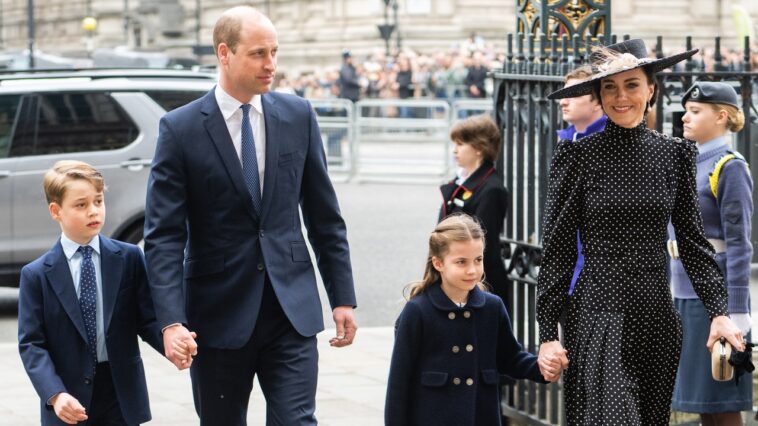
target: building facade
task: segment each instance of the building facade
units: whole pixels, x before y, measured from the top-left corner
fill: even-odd
[[[81,55],[94,48],[122,45],[145,50],[165,50],[176,56],[193,57],[192,45],[211,45],[213,23],[222,11],[237,3],[226,0],[34,0],[35,47],[47,53]],[[395,22],[392,7],[385,8],[385,0],[255,0],[246,2],[268,14],[277,26],[281,46],[280,67],[315,68],[338,64],[340,52],[347,47],[360,56],[385,47],[376,25]],[[684,43],[685,36],[692,35],[695,46],[712,42],[715,36],[722,35],[724,47],[738,47],[733,6],[739,6],[758,24],[758,0],[624,0],[611,3],[612,32],[644,38],[652,44],[658,34],[664,36],[664,49],[679,49]],[[397,19],[402,47],[429,53],[443,50],[463,42],[473,31],[500,50],[504,49],[506,33],[515,31],[516,21],[514,12],[516,0],[398,0]],[[27,0],[0,0],[0,47],[9,50],[26,48],[29,40]],[[89,14],[98,20],[98,29],[89,33],[82,28],[82,19]],[[583,6],[583,0],[567,0],[577,6]],[[204,62],[214,62],[213,55],[202,57]],[[398,41],[393,37],[391,43],[394,47]]]

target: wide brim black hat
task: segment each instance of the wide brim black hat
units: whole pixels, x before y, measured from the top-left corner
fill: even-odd
[[[583,82],[557,90],[548,95],[548,99],[558,99],[576,97],[592,94],[596,82],[603,78],[639,68],[643,68],[653,73],[657,73],[693,56],[699,49],[694,49],[662,58],[649,58],[644,41],[640,39],[633,39],[606,46],[607,51],[612,51],[622,55],[624,60],[615,61],[611,63],[606,61],[606,57],[597,52],[593,52],[590,57],[593,75]]]

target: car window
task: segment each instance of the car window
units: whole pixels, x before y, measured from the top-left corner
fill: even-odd
[[[146,91],[145,93],[149,96],[167,112],[187,104],[201,97],[207,93],[206,91]]]
[[[0,158],[5,158],[9,156],[10,141],[12,134],[14,125],[18,111],[21,98],[21,95],[4,95],[0,97]]]
[[[104,93],[51,93],[35,95],[36,102],[24,102],[21,113],[21,121],[15,134],[10,151],[10,156],[41,155],[80,152],[112,150],[122,148],[133,142],[139,133],[138,128],[112,97]]]

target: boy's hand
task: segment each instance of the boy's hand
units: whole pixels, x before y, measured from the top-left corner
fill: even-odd
[[[166,328],[163,332],[163,338],[166,357],[180,370],[189,368],[192,363],[192,357],[197,354],[197,344],[195,340],[197,336],[195,332],[191,332],[182,325],[178,324]]]
[[[77,424],[77,423],[88,419],[84,407],[80,404],[78,400],[68,393],[62,392],[51,398],[51,404],[57,417],[67,424]]]

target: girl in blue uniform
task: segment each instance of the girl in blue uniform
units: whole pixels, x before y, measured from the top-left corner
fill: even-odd
[[[505,374],[515,378],[527,378],[536,382],[556,381],[560,375],[562,362],[567,362],[564,354],[539,358],[523,349],[512,333],[510,320],[501,299],[485,291],[482,283],[483,267],[484,235],[481,226],[467,214],[451,215],[440,222],[430,236],[428,257],[423,280],[410,285],[409,300],[396,323],[396,338],[391,362],[385,410],[385,423],[389,426],[414,425],[497,426],[501,424],[499,385],[499,374]]]
[[[748,338],[751,326],[749,292],[750,265],[753,251],[751,243],[752,189],[753,184],[746,162],[738,153],[730,149],[728,131],[739,132],[744,125],[744,116],[738,105],[737,93],[726,83],[700,82],[693,85],[684,95],[682,102],[686,110],[683,120],[685,137],[697,142],[696,178],[698,195],[705,233],[716,254],[716,260],[724,275],[728,294],[728,310],[732,320]],[[679,411],[699,413],[704,426],[717,425],[743,425],[740,411],[752,409],[752,382],[744,378],[736,387],[734,382],[716,382],[711,376],[711,356],[705,345],[710,329],[710,318],[702,303],[698,298],[678,256],[674,233],[669,228],[672,290],[676,307],[681,314],[683,325],[683,347],[672,404],[672,408]]]

